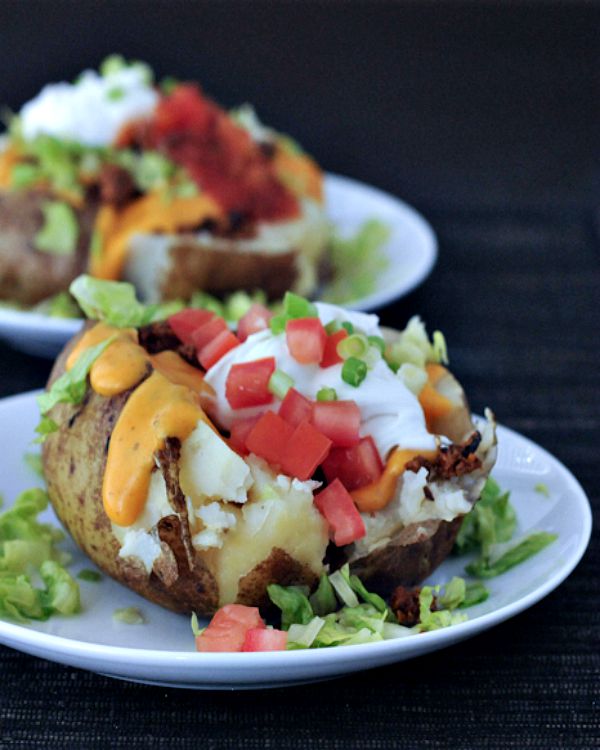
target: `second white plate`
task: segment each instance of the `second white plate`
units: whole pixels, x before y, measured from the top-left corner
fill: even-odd
[[[382,273],[372,294],[357,301],[349,307],[364,311],[373,310],[405,295],[422,282],[431,271],[437,256],[437,242],[432,229],[422,216],[404,202],[384,192],[363,183],[344,177],[328,174],[325,179],[325,197],[329,218],[342,234],[352,234],[366,219],[377,218],[391,227],[391,236],[384,249],[388,262],[386,272]],[[37,356],[54,357],[66,342],[81,326],[80,320],[58,318],[32,312],[26,312],[0,307],[0,337],[16,348]]]

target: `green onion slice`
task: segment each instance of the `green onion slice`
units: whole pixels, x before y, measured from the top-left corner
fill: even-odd
[[[317,392],[316,397],[317,401],[337,401],[337,393],[335,389],[330,387],[323,387]]]
[[[278,369],[276,369],[271,376],[268,383],[268,390],[279,399],[283,399],[289,390],[294,384],[294,380],[286,373]]]
[[[363,382],[367,375],[367,371],[368,369],[366,363],[355,357],[349,357],[344,363],[341,374],[342,380],[350,385],[357,387]]]

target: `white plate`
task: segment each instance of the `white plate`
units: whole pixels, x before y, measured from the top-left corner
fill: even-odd
[[[479,633],[528,608],[558,586],[574,568],[585,551],[591,532],[591,510],[580,484],[561,463],[538,445],[505,428],[499,428],[499,458],[494,474],[502,487],[511,490],[519,521],[518,534],[540,529],[558,534],[558,540],[522,565],[489,582],[490,599],[468,611],[469,621],[447,629],[378,643],[308,651],[230,654],[196,654],[188,617],[165,611],[106,577],[101,583],[81,583],[83,614],[69,618],[52,618],[47,622],[23,626],[0,620],[0,643],[47,659],[133,681],[200,689],[242,689],[281,686],[323,679],[407,659],[451,645]],[[36,482],[22,461],[24,453],[31,449],[31,435],[38,418],[34,392],[0,400],[0,444],[3,448],[0,470],[0,492],[9,503],[23,490]],[[115,607],[138,606],[147,618],[147,624],[135,626],[113,622],[112,615]],[[441,583],[463,573],[465,558],[449,558],[430,579]],[[71,542],[69,549],[74,555],[73,572],[93,565]],[[538,482],[550,487],[550,498],[533,489]],[[57,520],[49,510],[45,520]]]
[[[431,271],[437,256],[437,242],[431,227],[416,211],[402,201],[384,192],[349,178],[328,174],[325,179],[325,193],[329,216],[337,228],[344,234],[354,232],[363,221],[372,218],[379,219],[391,226],[392,234],[384,249],[389,262],[386,272],[381,275],[374,293],[356,302],[352,307],[358,310],[373,310],[405,295],[422,282]],[[82,326],[79,320],[55,318],[37,313],[18,311],[0,307],[0,336],[15,347],[28,353],[45,357],[54,357],[66,342]]]

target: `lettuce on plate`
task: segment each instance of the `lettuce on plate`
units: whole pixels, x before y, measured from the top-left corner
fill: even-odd
[[[72,615],[80,611],[80,587],[65,567],[71,558],[56,545],[64,538],[64,534],[52,525],[40,522],[37,515],[47,508],[49,500],[47,494],[39,488],[22,491],[12,507],[0,515],[0,617],[12,619],[22,623],[31,620],[45,620],[54,614]]]

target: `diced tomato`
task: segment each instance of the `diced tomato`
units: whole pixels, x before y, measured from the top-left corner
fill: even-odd
[[[270,651],[285,650],[287,643],[287,632],[269,628],[255,628],[247,631],[244,643],[241,650],[245,652]]]
[[[207,370],[211,367],[229,351],[239,345],[240,343],[236,336],[230,330],[226,329],[220,333],[202,348],[197,355],[199,361],[203,368]]]
[[[248,452],[246,445],[246,441],[248,436],[260,418],[260,416],[256,416],[245,419],[241,419],[234,422],[231,427],[229,443],[233,449],[242,454],[247,454]]]
[[[272,402],[274,396],[268,389],[268,384],[276,366],[274,356],[248,362],[232,365],[227,377],[225,389],[227,401],[233,409],[238,409],[268,404]]]
[[[290,388],[287,393],[282,402],[279,409],[279,415],[292,426],[296,427],[303,421],[310,421],[312,417],[313,407],[313,403],[293,388]]]
[[[328,481],[333,482],[336,478],[340,480],[346,489],[350,491],[360,488],[377,480],[383,472],[384,466],[372,437],[368,436],[361,439],[358,445],[348,448],[334,447],[321,466]]]
[[[245,341],[251,334],[267,329],[273,314],[268,308],[261,304],[255,303],[250,308],[246,314],[239,320],[237,328],[237,335],[241,342]]]
[[[331,447],[331,441],[321,433],[309,422],[303,421],[296,427],[285,448],[281,463],[281,467],[285,474],[304,481],[311,478],[317,468],[327,456]]]
[[[340,546],[349,544],[365,536],[366,530],[364,523],[350,495],[339,480],[335,479],[326,489],[314,496],[315,505],[328,522],[334,544]]]
[[[192,334],[199,328],[211,320],[215,316],[211,311],[189,308],[173,314],[168,318],[168,322],[172,330],[182,343],[187,344],[193,344]]]
[[[323,356],[320,365],[323,369],[342,362],[344,360],[338,355],[337,348],[338,343],[347,337],[349,333],[344,329],[342,329],[328,336],[326,342]]]
[[[200,635],[196,636],[196,650],[203,652],[241,652],[248,631],[265,628],[266,626],[260,615],[258,608],[235,604],[229,604],[219,609],[215,614],[207,627]]]
[[[246,447],[248,451],[261,457],[271,464],[281,465],[286,452],[288,443],[294,431],[292,427],[277,414],[271,411],[267,411],[260,418],[246,438]]]
[[[218,335],[224,331],[229,330],[225,321],[222,317],[213,315],[213,317],[203,324],[193,332],[191,336],[193,344],[198,352],[202,350],[204,346],[213,340]]]
[[[319,364],[323,357],[327,336],[326,332],[319,318],[301,318],[289,320],[286,325],[286,342],[291,355],[297,361],[303,364]]]
[[[348,400],[344,401],[333,401],[315,402],[313,409],[312,422],[317,429],[331,440],[334,446],[343,447],[350,447],[357,444],[360,440],[359,433],[361,417],[360,410],[355,401]]]

